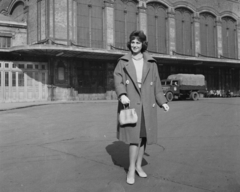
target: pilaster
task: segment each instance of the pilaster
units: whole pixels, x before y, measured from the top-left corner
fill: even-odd
[[[29,6],[25,6],[27,7],[24,7],[24,18],[25,16],[24,20],[26,21],[28,27],[29,25],[29,19],[28,21],[29,15]],[[27,44],[29,44],[29,31],[27,26]]]
[[[111,49],[111,45],[114,45],[115,40],[114,39],[114,19],[115,21],[114,16],[114,0],[106,0],[105,2],[104,0],[105,8],[105,21],[106,37],[106,47],[109,51]]]
[[[73,0],[72,3],[72,41],[75,43],[77,43],[77,4],[76,0]]]
[[[138,17],[140,18],[138,18],[139,22],[139,29],[142,30],[147,36],[147,18],[146,7],[142,5],[141,7],[138,7],[139,11]]]
[[[175,12],[172,10],[171,9],[168,13],[168,17],[169,29],[169,54],[172,55],[173,55],[173,52],[176,51],[176,35],[175,24],[176,26],[175,19]]]
[[[238,59],[240,59],[240,24],[238,24],[237,27],[237,41],[238,41],[237,46],[238,50],[237,48],[238,52]]]
[[[222,54],[223,56],[223,52],[222,37],[222,23],[220,18],[217,18],[216,24],[217,28],[217,49],[218,57],[219,59]]]
[[[195,55],[196,57],[199,55],[197,54],[201,52],[200,34],[200,18],[197,16],[195,16],[194,19],[194,31],[195,35],[194,33],[195,41]]]

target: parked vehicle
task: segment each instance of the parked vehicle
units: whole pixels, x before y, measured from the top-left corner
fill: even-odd
[[[204,75],[186,74],[173,74],[175,75],[171,75],[166,79],[161,81],[163,89],[163,91],[168,101],[172,101],[173,99],[177,97],[179,99],[185,99],[190,98],[195,101],[199,99],[199,94],[201,94],[201,92],[204,96],[207,92],[207,90],[206,83]]]

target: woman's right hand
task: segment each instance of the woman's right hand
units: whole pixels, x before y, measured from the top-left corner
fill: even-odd
[[[123,105],[131,103],[130,102],[129,98],[126,96],[126,95],[122,95],[120,98],[120,100]]]

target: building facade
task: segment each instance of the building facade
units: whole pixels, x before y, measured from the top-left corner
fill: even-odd
[[[181,73],[202,74],[206,77],[208,90],[219,90],[223,92],[230,90],[236,95],[240,94],[240,0],[121,0],[1,0],[0,6],[0,102],[10,102],[52,100],[81,100],[104,99],[116,99],[113,82],[113,71],[119,58],[128,51],[126,45],[129,35],[133,30],[140,29],[146,33],[149,44],[148,51],[157,61],[160,77],[164,79],[171,74]]]

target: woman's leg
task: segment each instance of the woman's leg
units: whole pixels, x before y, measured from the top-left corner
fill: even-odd
[[[142,137],[144,138],[141,138],[141,140],[138,153],[136,164],[136,169],[138,172],[142,172],[143,171],[142,168],[142,161],[146,146],[146,137]]]
[[[133,179],[134,181],[135,175],[135,170],[136,166],[135,168],[136,161],[138,154],[139,149],[137,144],[130,144],[129,149],[129,168],[127,176],[127,179],[131,179],[129,180]]]

